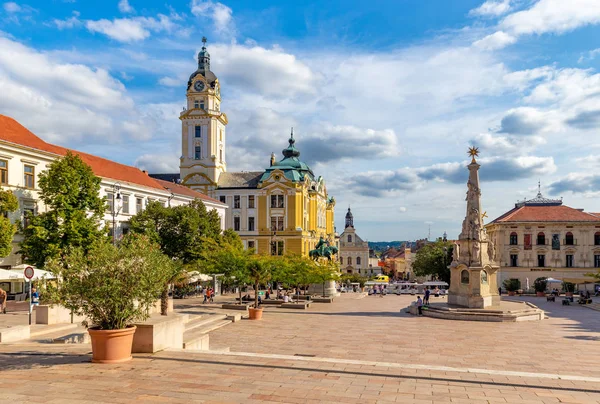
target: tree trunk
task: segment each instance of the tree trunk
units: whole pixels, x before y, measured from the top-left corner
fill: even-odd
[[[255,284],[255,309],[258,309],[258,296],[259,284],[258,280]]]
[[[323,291],[322,296],[325,297],[325,282],[323,282]]]
[[[161,315],[165,316],[168,315],[168,297],[169,285],[167,284],[163,290],[161,296]]]
[[[242,302],[242,287],[240,286],[238,286],[239,296],[239,303],[241,306]]]

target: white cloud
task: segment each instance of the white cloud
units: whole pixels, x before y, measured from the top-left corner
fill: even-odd
[[[498,31],[494,33],[487,36],[480,40],[475,41],[472,46],[486,50],[494,50],[503,48],[507,46],[516,42],[516,38],[502,31]]]
[[[134,165],[140,169],[145,170],[151,173],[174,173],[179,172],[179,167],[177,163],[177,154],[143,154],[135,160]]]
[[[232,9],[225,5],[219,2],[196,0],[192,0],[191,11],[194,15],[208,18],[212,20],[216,32],[220,34],[234,34],[234,26],[232,14]]]
[[[14,2],[7,2],[3,4],[3,6],[4,10],[8,13],[17,13],[21,11],[22,9],[20,5]]]
[[[578,63],[582,63],[586,61],[591,61],[595,59],[597,57],[596,56],[600,55],[600,48],[596,48],[588,52],[584,55],[582,54],[578,60]]]
[[[82,21],[79,18],[80,14],[78,11],[74,11],[72,16],[64,20],[54,19],[53,22],[56,27],[60,30],[67,29],[71,29],[77,26],[78,26],[82,25]]]
[[[513,13],[505,17],[500,23],[500,27],[515,35],[529,34],[562,33],[590,24],[596,24],[600,22],[600,8],[597,0],[538,0],[531,8]]]
[[[492,17],[496,17],[507,13],[511,8],[510,4],[510,0],[487,0],[482,4],[478,7],[469,11],[469,16]]]
[[[88,143],[101,138],[104,143],[114,141],[124,134],[128,122],[136,123],[139,118],[133,101],[128,95],[122,83],[114,78],[105,69],[92,69],[84,65],[63,63],[35,50],[7,38],[0,37],[0,87],[3,93],[0,99],[0,109],[2,113],[17,119],[34,132],[47,140],[63,144],[85,139]]]
[[[135,12],[134,8],[129,4],[128,0],[120,0],[118,4],[118,8],[120,12],[125,13],[131,13]]]
[[[163,77],[158,80],[159,84],[164,86],[173,87],[181,87],[183,81],[180,79],[169,77]]]
[[[110,20],[104,19],[95,21],[91,20],[86,21],[86,28],[91,32],[96,32],[101,33],[111,38],[120,42],[134,42],[143,40],[147,38],[151,35],[150,31],[156,32],[167,31],[171,31],[175,26],[168,16],[159,14],[157,19],[150,17],[123,18]]]

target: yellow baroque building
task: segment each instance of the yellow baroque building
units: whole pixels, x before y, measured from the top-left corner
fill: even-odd
[[[179,174],[150,174],[156,178],[177,182],[216,198],[228,206],[224,227],[237,231],[247,248],[262,254],[282,255],[286,253],[307,254],[319,241],[321,237],[333,244],[337,243],[334,225],[335,200],[328,195],[325,180],[315,175],[308,165],[300,160],[300,151],[296,148],[293,133],[289,136],[288,147],[283,150],[283,157],[279,162],[272,154],[269,167],[261,171],[243,172],[228,172],[226,161],[226,128],[228,121],[226,114],[221,111],[221,92],[219,80],[210,69],[210,55],[204,45],[198,55],[198,69],[191,75],[187,85],[187,107],[180,113],[182,146]]]

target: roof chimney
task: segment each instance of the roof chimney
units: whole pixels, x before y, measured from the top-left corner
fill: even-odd
[[[146,170],[142,170],[143,173],[147,175],[148,175],[148,172]]]

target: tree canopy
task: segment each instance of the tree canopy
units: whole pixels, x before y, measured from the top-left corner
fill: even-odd
[[[0,189],[0,257],[8,256],[11,252],[12,248],[12,243],[13,237],[18,227],[12,223],[8,217],[8,213],[15,212],[18,208],[18,201],[15,195],[11,191]]]
[[[412,264],[414,274],[418,276],[426,276],[430,275],[442,281],[450,283],[450,271],[448,267],[452,261],[452,243],[438,240],[438,241],[425,245],[416,252],[416,257]]]
[[[41,173],[39,177],[40,198],[49,210],[36,216],[28,215],[29,225],[23,229],[24,238],[20,245],[20,252],[24,257],[25,261],[42,268],[48,259],[56,257],[59,253],[73,247],[89,248],[95,241],[107,236],[102,225],[102,220],[106,205],[104,199],[99,196],[101,179],[95,175],[90,167],[82,161],[79,156],[68,152],[66,156],[51,163],[48,170]]]

